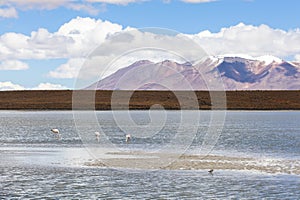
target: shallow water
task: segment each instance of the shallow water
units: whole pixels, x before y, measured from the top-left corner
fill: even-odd
[[[13,198],[11,197],[28,198],[45,198],[47,197],[60,199],[63,198],[87,198],[132,199],[155,199],[159,198],[164,199],[212,199],[216,198],[223,199],[228,199],[232,198],[239,199],[243,198],[248,199],[260,199],[264,198],[277,199],[295,199],[300,196],[299,184],[300,182],[298,177],[289,175],[271,176],[262,174],[248,173],[241,173],[233,171],[219,171],[212,176],[203,171],[161,171],[138,173],[133,173],[136,171],[129,171],[126,173],[109,169],[85,168],[57,168],[51,167],[47,168],[33,167],[28,168],[16,167],[3,170],[1,183],[2,191],[2,197]]]
[[[210,162],[210,166],[215,169],[214,175],[209,174],[203,163],[186,167],[187,162],[183,162],[184,166],[170,168],[171,170],[113,169],[96,165],[89,165],[85,163],[93,163],[96,153],[88,146],[99,147],[102,143],[98,143],[93,134],[98,127],[93,124],[84,124],[87,131],[85,136],[76,129],[72,112],[66,111],[28,112],[20,111],[0,111],[0,151],[1,155],[0,172],[0,199],[13,198],[32,199],[50,197],[56,199],[67,198],[93,198],[128,199],[136,198],[141,199],[159,198],[166,199],[206,199],[213,198],[222,199],[226,198],[247,199],[296,199],[300,197],[300,177],[298,173],[300,166],[300,128],[299,124],[300,112],[285,112],[231,111],[227,112],[224,126],[215,146],[205,159],[192,157],[188,161],[195,162]],[[108,139],[117,148],[119,153],[144,152],[148,153],[158,149],[170,142],[180,123],[180,118],[177,111],[167,111],[167,121],[159,131],[150,137],[133,137],[130,144],[124,143],[124,131],[115,123],[111,112],[105,111],[96,112],[97,119]],[[194,139],[186,154],[201,155],[201,147],[204,137],[209,125],[210,112],[201,112],[201,120]],[[133,118],[138,125],[149,123],[148,111],[132,111]],[[50,131],[51,128],[59,128],[62,136],[59,141]],[[245,166],[249,167],[234,169],[230,164]],[[90,138],[82,141],[82,137]]]

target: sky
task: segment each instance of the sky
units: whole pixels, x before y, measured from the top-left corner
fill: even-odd
[[[170,29],[183,34],[197,43],[210,55],[237,54],[247,54],[253,56],[271,55],[291,61],[300,61],[300,1],[296,0],[186,0],[179,1],[165,0],[60,0],[0,0],[0,90],[47,89],[74,89],[74,83],[78,77],[78,73],[90,52],[105,42],[109,36],[124,30],[152,27]]]

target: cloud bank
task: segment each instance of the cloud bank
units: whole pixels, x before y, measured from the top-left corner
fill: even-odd
[[[46,29],[41,28],[36,31],[31,32],[31,35],[27,35],[16,33],[6,33],[0,36],[0,60],[11,59],[44,59],[63,58],[84,57],[94,48],[102,43],[108,35],[122,30],[123,26],[106,21],[78,17],[61,26],[57,32],[51,33]]]
[[[0,64],[0,70],[23,70],[30,67],[25,63],[27,59],[39,60],[48,59],[69,59],[66,63],[59,66],[48,73],[48,77],[63,79],[64,78],[76,78],[79,70],[86,57],[97,47],[106,43],[109,38],[119,32],[127,30],[135,30],[132,28],[125,28],[118,24],[98,19],[77,17],[64,24],[55,32],[50,32],[46,29],[42,28],[32,32],[28,35],[17,33],[6,33],[0,36],[0,60],[3,60]],[[211,55],[232,54],[247,54],[254,57],[268,54],[283,58],[300,61],[300,29],[285,30],[275,29],[263,24],[258,26],[249,25],[241,23],[230,27],[225,27],[216,32],[212,32],[205,30],[193,35],[185,34],[178,34],[192,39]],[[142,45],[148,46],[152,43],[165,41],[169,41],[172,46],[171,40],[153,35],[148,35],[146,40],[142,33],[137,30],[136,34],[130,36],[136,46],[129,43],[133,49]],[[103,54],[107,60],[112,58],[110,54],[105,55],[110,52],[109,48],[115,48],[112,43]],[[53,1],[51,5],[43,5],[47,8],[51,8],[51,6],[58,5],[60,1]],[[122,53],[122,49],[120,49],[119,53]]]
[[[226,28],[222,28],[218,33],[212,33],[207,30],[194,35],[187,35],[198,42],[206,50],[210,53],[215,55],[237,53],[248,54],[252,56],[259,56],[267,54],[277,56],[282,58],[294,56],[300,53],[300,29],[297,29],[286,31],[279,29],[274,29],[268,26],[263,24],[259,26],[247,25],[240,23],[240,24]]]

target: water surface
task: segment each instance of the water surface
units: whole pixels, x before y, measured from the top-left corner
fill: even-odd
[[[300,167],[300,128],[299,124],[300,112],[292,111],[271,112],[267,111],[233,111],[227,112],[224,128],[214,148],[205,158],[190,157],[177,166],[164,169],[153,170],[133,169],[113,169],[101,166],[88,164],[94,162],[95,155],[86,149],[76,128],[71,111],[43,111],[39,112],[17,111],[0,111],[0,151],[1,155],[0,172],[0,198],[19,198],[26,199],[51,197],[61,199],[79,198],[144,199],[150,198],[183,199],[233,198],[240,199],[297,199],[300,195],[300,180],[298,171]],[[168,121],[157,133],[149,138],[133,138],[129,145],[124,142],[124,131],[115,123],[111,112],[107,111],[96,112],[97,118],[109,140],[121,151],[129,152],[150,152],[168,143],[175,134],[180,122],[178,111],[167,111]],[[199,153],[209,122],[210,112],[201,112],[201,119],[197,133],[187,153],[195,155]],[[144,111],[133,111],[132,116],[137,124],[149,124],[149,114]],[[92,125],[86,127],[91,137],[91,144],[99,145],[93,136],[96,127]],[[59,141],[50,131],[51,128],[59,128],[62,136]],[[211,176],[203,164],[204,161],[216,169]],[[236,165],[247,166],[235,169]]]

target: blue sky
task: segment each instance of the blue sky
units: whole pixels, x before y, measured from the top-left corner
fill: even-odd
[[[269,54],[291,60],[300,60],[300,4],[299,0],[222,0],[201,2],[204,0],[167,1],[103,0],[76,1],[64,0],[41,1],[37,0],[26,1],[18,0],[0,1],[0,89],[61,88],[72,88],[75,78],[75,72],[81,66],[72,66],[72,60],[80,60],[83,56],[79,50],[75,52],[71,43],[65,50],[56,41],[61,41],[62,46],[73,37],[58,29],[67,24],[65,30],[71,30],[71,25],[78,27],[95,26],[90,31],[91,33],[82,35],[81,39],[93,43],[91,34],[97,30],[103,38],[108,34],[123,30],[127,27],[139,28],[148,27],[158,27],[172,29],[185,34],[195,36],[195,40],[203,44],[210,53],[215,54],[238,53],[248,53],[253,56],[258,56],[262,54]],[[220,43],[227,44],[216,50],[210,46],[216,46]],[[48,42],[50,37],[56,45],[53,49]],[[243,47],[235,47],[234,42],[239,44],[244,42]],[[257,41],[263,41],[264,44],[252,45]],[[99,45],[104,41],[100,39],[95,42]],[[106,20],[111,24],[103,24]],[[246,42],[253,39],[250,44]],[[84,52],[88,50],[85,46]],[[104,27],[99,28],[99,24]],[[73,19],[74,24],[70,23]]]
[[[99,9],[98,15],[92,15],[84,11],[76,11],[63,7],[59,7],[55,9],[51,10],[30,9],[24,10],[18,10],[18,18],[1,18],[0,30],[1,35],[6,32],[15,32],[29,34],[34,30],[42,27],[46,28],[51,32],[55,31],[63,24],[78,16],[98,18],[120,24],[124,26],[139,27],[160,27],[173,29],[185,33],[198,33],[199,31],[207,29],[214,32],[218,31],[223,27],[235,25],[241,22],[254,25],[266,24],[274,28],[278,28],[286,30],[300,28],[300,11],[299,13],[300,2],[296,0],[275,1],[271,0],[222,0],[206,3],[186,3],[179,1],[174,1],[169,3],[165,3],[157,0],[158,1],[148,1],[135,3],[131,3],[127,5],[103,4],[99,3],[94,6]]]

